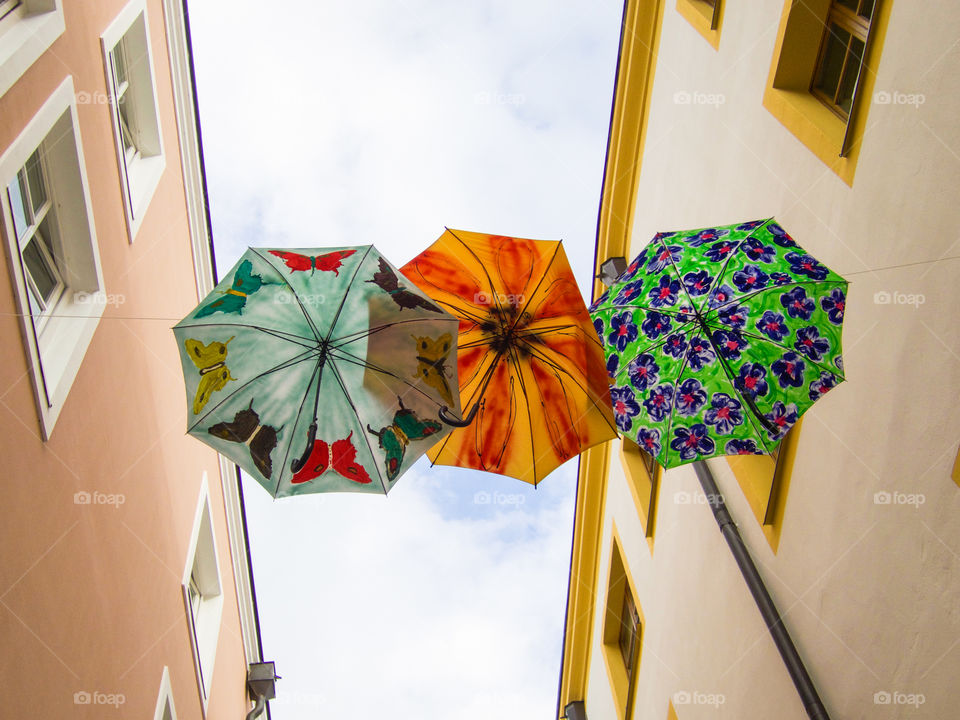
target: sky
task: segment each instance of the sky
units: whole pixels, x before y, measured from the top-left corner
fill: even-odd
[[[588,294],[623,4],[606,0],[440,2],[436,0],[285,2],[282,12],[266,12],[263,3],[191,1],[190,14],[213,231],[219,273],[224,276],[247,246],[325,247],[373,243],[396,267],[410,260],[448,227],[539,239],[562,239],[582,290]],[[311,718],[523,719],[550,717],[556,706],[577,468],[571,460],[535,488],[510,478],[431,465],[424,458],[405,474],[388,497],[345,494],[313,495],[275,501],[248,477],[243,482],[265,660],[275,660],[281,679],[271,709],[274,720]]]

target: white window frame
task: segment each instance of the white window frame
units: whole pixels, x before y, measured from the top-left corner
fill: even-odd
[[[165,157],[157,101],[158,95],[150,42],[150,31],[145,0],[133,0],[117,16],[100,37],[108,99],[110,104],[117,156],[119,184],[124,201],[125,214],[129,241],[133,242],[165,168]],[[126,80],[121,82],[117,72],[119,54],[125,57]],[[132,141],[132,146],[128,147],[125,137]],[[121,112],[121,103],[126,111]],[[129,116],[129,124],[124,115]]]
[[[105,308],[103,302],[91,302],[91,298],[101,297],[104,286],[80,135],[73,81],[68,76],[47,100],[0,158],[0,212],[11,283],[16,300],[29,369],[31,375],[43,439],[49,439]],[[59,247],[58,267],[66,286],[56,303],[40,316],[33,312],[7,188],[37,149],[43,157],[46,185],[55,213]]]
[[[4,95],[65,30],[62,0],[21,0],[19,5],[0,20],[0,96]]]
[[[177,720],[177,716],[172,691],[168,666],[164,666],[161,681],[154,717],[154,720]]]
[[[224,595],[218,558],[207,476],[204,472],[181,585],[185,611],[194,661],[201,704],[205,717],[211,689],[224,600]],[[196,611],[192,600],[191,583],[193,577],[201,592]]]

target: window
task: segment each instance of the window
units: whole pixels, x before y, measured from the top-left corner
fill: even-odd
[[[711,45],[714,49],[718,49],[722,16],[722,8],[723,0],[677,0],[677,10]]]
[[[728,456],[727,460],[743,491],[746,498],[772,549],[776,552],[778,547],[783,517],[797,445],[801,429],[802,418],[791,429],[784,437],[771,455],[744,455]]]
[[[165,166],[156,99],[155,81],[150,50],[146,10],[143,0],[135,0],[123,10],[101,37],[107,84],[112,109],[121,192],[123,193],[129,240],[133,241]]]
[[[848,184],[852,185],[890,12],[891,2],[880,0],[811,0],[801,3],[786,0],[763,102],[764,106],[810,150]]]
[[[0,96],[6,93],[28,69],[65,30],[62,0],[0,0]]]
[[[860,72],[874,0],[835,0],[831,6],[810,90],[834,112],[846,121],[849,117]]]
[[[643,621],[637,600],[636,589],[630,577],[623,559],[620,541],[614,526],[610,570],[607,591],[606,608],[603,626],[603,654],[619,718],[623,720],[631,715],[634,698],[637,675],[640,663],[643,634]]]
[[[154,716],[154,720],[177,720],[176,711],[174,705],[168,667],[166,665],[163,670],[160,689]]]
[[[651,455],[629,439],[621,438],[621,459],[637,509],[639,518],[649,545],[652,550],[655,527],[656,508],[662,472],[662,468]]]
[[[68,77],[44,104],[0,158],[0,204],[9,261],[10,280],[16,298],[28,364],[31,373],[43,439],[49,439],[105,306],[92,300],[103,289],[103,285],[78,126],[72,80]]]
[[[7,190],[24,278],[27,284],[31,311],[38,330],[42,332],[44,326],[65,289],[65,283],[56,256],[62,256],[57,240],[59,236],[52,201],[46,189],[45,173],[42,168],[42,159],[38,148],[30,157],[24,167],[19,170]]]
[[[223,594],[215,541],[206,472],[204,473],[201,488],[201,492],[182,584],[184,602],[193,651],[199,692],[205,710],[209,698],[223,606]]]

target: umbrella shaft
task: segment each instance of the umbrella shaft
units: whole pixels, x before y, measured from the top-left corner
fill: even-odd
[[[694,463],[695,471],[720,529],[730,548],[776,646],[796,687],[808,716],[813,720],[830,720],[825,708],[786,627],[740,534],[727,509],[711,472],[704,460]]]

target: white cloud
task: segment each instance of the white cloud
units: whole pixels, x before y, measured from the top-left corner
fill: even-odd
[[[555,703],[572,515],[572,472],[559,472],[548,481],[566,485],[561,495],[536,492],[533,501],[518,506],[488,506],[469,517],[445,518],[432,495],[434,480],[423,476],[419,467],[407,474],[388,498],[342,495],[312,496],[274,502],[256,486],[246,496],[266,655],[276,660],[282,677],[274,714],[277,718],[348,717],[354,720],[379,717],[456,718],[528,718],[544,715]]]

